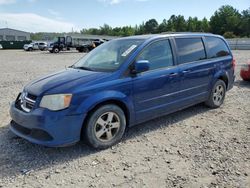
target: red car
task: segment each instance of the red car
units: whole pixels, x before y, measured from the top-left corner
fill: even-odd
[[[242,65],[241,71],[240,74],[241,78],[245,81],[250,81],[250,61],[246,64]]]

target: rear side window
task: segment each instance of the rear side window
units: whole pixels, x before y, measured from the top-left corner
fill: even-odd
[[[182,64],[195,61],[198,61],[206,58],[206,55],[203,42],[201,38],[176,38],[175,41],[176,41],[177,49],[179,57],[179,64]]]
[[[148,60],[150,64],[150,69],[148,70],[153,70],[167,67],[172,66],[173,66],[173,59],[171,47],[169,41],[170,40],[162,40],[153,43],[146,47],[142,52],[137,58],[137,60]]]
[[[219,38],[215,37],[205,37],[206,41],[207,44],[209,49],[208,58],[213,58],[226,56],[230,54],[229,50],[227,46],[223,40]]]

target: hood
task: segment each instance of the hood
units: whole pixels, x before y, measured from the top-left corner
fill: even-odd
[[[85,85],[83,84],[88,84],[95,81],[103,78],[109,75],[110,75],[110,73],[104,72],[97,72],[74,69],[69,68],[65,70],[51,74],[33,81],[27,85],[24,88],[27,92],[37,96],[42,96],[44,93],[49,94],[54,92],[52,91],[56,91],[56,93],[62,92],[72,92],[72,87],[79,86],[83,87]],[[62,91],[57,91],[59,87]]]

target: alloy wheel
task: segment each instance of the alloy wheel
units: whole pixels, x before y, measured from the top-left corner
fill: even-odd
[[[117,134],[119,130],[120,126],[120,119],[118,115],[114,112],[107,112],[103,114],[97,119],[97,120],[95,124],[95,130],[94,128],[96,138],[101,141],[103,142],[107,142],[113,139]]]

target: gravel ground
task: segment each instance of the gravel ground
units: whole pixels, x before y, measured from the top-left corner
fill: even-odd
[[[0,187],[104,187],[234,187],[250,187],[250,87],[250,83],[243,82],[239,77],[239,65],[250,59],[250,51],[233,51],[237,64],[237,77],[234,88],[227,93],[225,103],[221,108],[212,110],[201,104],[173,114],[156,119],[129,129],[121,143],[109,149],[98,151],[90,148],[81,142],[73,146],[62,148],[48,148],[32,144],[15,136],[9,131],[8,126],[10,119],[8,112],[10,102],[16,98],[17,94],[27,82],[42,75],[61,69],[71,64],[85,54],[74,52],[68,52],[57,54],[50,54],[46,52],[26,52],[17,50],[11,51],[5,50],[0,52],[0,91],[3,96],[0,101]]]

